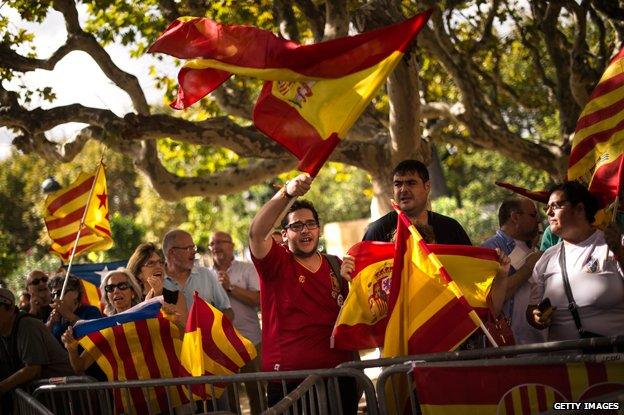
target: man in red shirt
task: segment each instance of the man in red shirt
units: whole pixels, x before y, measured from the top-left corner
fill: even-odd
[[[302,196],[310,189],[311,179],[307,174],[303,174],[290,181],[270,200],[257,213],[250,227],[250,247],[253,262],[259,274],[262,317],[262,371],[281,371],[326,368],[332,368],[343,362],[353,360],[353,353],[330,348],[330,338],[333,327],[347,290],[347,284],[340,281],[340,275],[335,275],[327,258],[317,251],[320,232],[318,214],[311,203],[301,200],[295,201],[282,222],[282,236],[285,244],[279,244],[272,238],[264,238],[269,234],[276,219],[292,198]],[[357,408],[357,397],[354,379],[340,379],[340,392],[344,413],[354,413]],[[279,401],[283,397],[281,383],[269,383],[267,390],[269,407]],[[294,389],[295,385],[288,385],[289,390]]]

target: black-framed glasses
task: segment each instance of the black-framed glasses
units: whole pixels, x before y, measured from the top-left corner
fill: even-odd
[[[150,260],[145,262],[142,266],[144,267],[148,267],[150,268],[159,265],[161,266],[164,265],[164,261],[163,260],[159,258],[158,260]]]
[[[117,284],[109,284],[104,287],[105,292],[107,293],[111,293],[117,288],[120,290],[126,290],[130,288],[130,286],[128,282],[121,282]]]
[[[547,212],[551,210],[553,210],[553,211],[562,209],[569,201],[567,200],[561,200],[563,201],[558,201],[552,202],[546,205],[544,209]]]
[[[304,222],[300,221],[298,221],[294,222],[285,226],[285,229],[290,229],[295,232],[300,232],[303,230],[304,226],[309,230],[313,230],[318,228],[319,226],[318,222],[315,220],[308,220]]]
[[[181,247],[174,247],[176,246],[171,247],[171,249],[184,250],[182,251],[193,252],[197,252],[197,246],[195,245],[189,245],[191,246]]]
[[[61,289],[51,292],[51,296],[53,299],[60,298],[60,297],[62,290],[63,289]],[[75,289],[67,287],[69,288],[66,289],[66,293],[72,291],[76,291]]]
[[[49,279],[47,276],[43,276],[45,277],[36,278],[32,280],[27,284],[30,285],[37,285],[41,283],[39,282],[47,283]]]

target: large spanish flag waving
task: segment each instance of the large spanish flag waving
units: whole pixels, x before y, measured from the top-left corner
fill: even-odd
[[[223,313],[205,301],[195,291],[193,304],[190,309],[182,346],[181,357],[182,365],[190,376],[228,375],[237,373],[241,367],[256,357],[257,353],[255,347],[251,342],[236,331],[228,318],[224,317]],[[211,386],[194,385],[192,389],[193,394],[202,399],[206,399],[213,395],[213,390]],[[222,384],[214,388],[214,395],[220,397],[224,389]]]
[[[383,346],[388,312],[388,302],[392,277],[395,248],[394,243],[362,241],[350,248],[348,254],[355,258],[355,266],[349,292],[336,322],[332,336],[334,347],[349,350],[358,350]],[[470,246],[427,244],[428,248],[436,256],[463,293],[468,303],[481,317],[485,317],[488,311],[487,298],[493,280],[499,267],[498,258],[495,250]],[[426,303],[428,299],[421,300]]]
[[[74,327],[74,334],[87,353],[91,355],[110,381],[139,380],[179,377],[181,370],[179,355],[182,342],[179,329],[160,312],[161,304],[157,298],[140,304],[123,313],[100,319],[77,322]],[[168,413],[170,407],[175,407],[189,401],[182,386],[161,387],[149,388],[131,388],[128,395],[119,389],[112,390],[115,400],[115,414]]]
[[[216,88],[233,74],[255,77],[266,81],[254,111],[254,123],[263,132],[283,146],[300,160],[299,169],[315,175],[340,140],[346,137],[347,132],[373,97],[377,90],[402,57],[410,43],[427,21],[431,11],[427,11],[400,23],[351,37],[345,37],[310,45],[302,45],[277,37],[273,33],[250,26],[223,25],[206,18],[183,17],[174,21],[150,48],[149,52],[158,52],[189,60],[180,71],[178,96],[172,107],[179,109],[192,105]]]
[[[600,199],[603,207],[614,201],[620,191],[624,148],[624,47],[613,59],[605,71],[579,118],[574,135],[567,174],[569,180],[581,180],[589,183],[589,190]]]
[[[72,184],[49,195],[45,202],[45,222],[49,235],[53,242],[50,248],[51,252],[59,256],[63,262],[68,262],[74,246],[77,243],[75,256],[94,250],[105,250],[112,247],[113,243],[109,219],[109,206],[104,164],[100,163],[96,171],[91,174],[82,172]],[[80,234],[80,240],[76,240],[84,216],[83,228]]]

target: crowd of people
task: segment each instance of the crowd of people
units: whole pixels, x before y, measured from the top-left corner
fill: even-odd
[[[330,368],[357,358],[354,353],[330,347],[330,338],[339,311],[348,293],[348,281],[354,268],[354,258],[346,256],[342,260],[318,251],[321,226],[319,215],[311,202],[300,199],[311,187],[312,179],[303,173],[287,183],[255,215],[249,230],[249,246],[252,263],[235,259],[233,237],[224,231],[214,232],[209,243],[212,267],[199,266],[196,257],[197,249],[191,234],[179,229],[170,230],[162,239],[162,250],[154,243],[139,244],[125,268],[110,271],[101,280],[102,311],[96,307],[83,305],[80,280],[70,275],[61,299],[65,275],[34,270],[25,278],[26,290],[18,298],[8,289],[0,287],[0,395],[4,405],[10,405],[10,391],[33,380],[55,376],[88,373],[101,380],[102,373],[91,373],[94,359],[79,348],[71,328],[76,321],[118,314],[147,299],[162,296],[164,311],[170,314],[175,323],[183,327],[195,292],[230,318],[236,329],[256,346],[259,356],[243,367],[242,372]],[[517,344],[624,334],[624,251],[620,229],[613,223],[603,231],[592,226],[599,207],[596,199],[584,186],[574,182],[566,182],[551,188],[545,211],[549,226],[547,239],[539,240],[541,216],[535,202],[514,196],[501,202],[498,214],[500,228],[482,246],[497,249],[501,266],[494,280],[490,294],[495,315],[502,313],[508,318]],[[398,164],[392,174],[394,200],[429,243],[471,245],[469,235],[456,220],[428,209],[431,184],[426,166],[417,160],[405,160]],[[285,395],[281,384],[249,382],[246,386],[252,413],[260,413],[260,397],[265,396],[271,406]],[[369,225],[364,234],[364,240],[393,241],[398,215],[393,211]],[[339,380],[344,413],[354,413],[359,398],[355,381],[346,378]],[[482,335],[466,340],[465,348],[486,347]],[[286,208],[279,231],[274,231],[274,225]],[[294,389],[298,383],[288,383],[287,391]]]

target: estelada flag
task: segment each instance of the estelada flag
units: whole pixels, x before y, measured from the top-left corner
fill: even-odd
[[[620,191],[624,148],[624,47],[612,60],[606,69],[581,114],[577,123],[570,155],[567,175],[569,180],[578,180],[588,183],[589,190],[598,197],[603,207],[614,201]]]
[[[101,279],[110,271],[121,267],[126,268],[128,260],[122,260],[120,261],[101,263],[72,264],[71,271],[71,275],[75,276],[80,279],[84,294],[81,298],[82,304],[95,306],[103,310],[103,305],[101,302],[101,293],[100,289]],[[67,266],[61,267],[66,271]]]
[[[159,52],[189,60],[178,74],[179,89],[177,98],[171,107],[180,109],[191,105],[216,88],[233,74],[255,77],[266,81],[254,110],[254,122],[257,128],[284,147],[300,160],[299,169],[314,176],[371,100],[379,87],[401,59],[410,43],[428,20],[432,11],[426,11],[400,23],[351,37],[345,37],[310,45],[300,45],[295,42],[276,37],[273,33],[250,26],[223,25],[205,18],[184,17],[174,21],[150,48],[149,52]]]
[[[362,241],[350,248],[348,254],[355,258],[355,267],[349,291],[336,322],[332,336],[334,347],[349,350],[359,350],[383,346],[387,319],[388,303],[395,250],[394,243]],[[428,244],[429,249],[436,256],[463,293],[470,306],[481,316],[485,317],[488,311],[487,300],[491,284],[499,267],[498,258],[495,250],[470,246]]]
[[[160,312],[161,304],[159,299],[155,298],[116,315],[99,319],[77,322],[74,326],[74,334],[85,351],[91,355],[110,381],[141,380],[177,377],[182,373],[179,356],[182,343],[180,330]],[[130,388],[129,395],[119,389],[114,389],[115,413],[124,414],[168,413],[170,407],[176,407],[189,401],[182,386],[161,387],[148,388]]]
[[[107,250],[113,246],[113,242],[109,219],[109,207],[104,165],[101,163],[92,175],[82,172],[72,184],[49,195],[45,202],[45,222],[49,235],[52,240],[50,251],[59,256],[64,263],[69,260],[76,241],[82,219],[84,215],[84,225],[78,241],[75,253],[76,257],[85,252],[96,250]]]
[[[432,253],[414,226],[406,215],[395,207],[399,213],[396,237],[396,246],[388,306],[389,314],[384,342],[383,357],[389,357],[454,350],[479,327],[480,319],[466,300],[461,291],[435,254]]]
[[[491,414],[524,415],[551,412],[555,402],[581,402],[611,393],[624,392],[624,364],[619,361],[539,364],[514,363],[515,358],[497,361],[491,360],[488,365],[463,363],[460,368],[452,363],[433,363],[415,367],[413,372],[418,400],[423,415],[454,415],[459,413],[469,415],[486,415]],[[603,411],[585,410],[582,403],[579,413],[598,413]]]
[[[191,307],[186,325],[181,353],[181,360],[183,368],[192,376],[225,375],[230,375],[238,372],[241,367],[256,357],[257,353],[254,344],[239,333],[233,326],[229,319],[220,311],[205,301],[195,291],[193,304]],[[194,395],[202,399],[206,399],[214,394],[218,398],[223,393],[224,385],[217,385],[213,388],[209,385],[193,385],[191,389]]]

